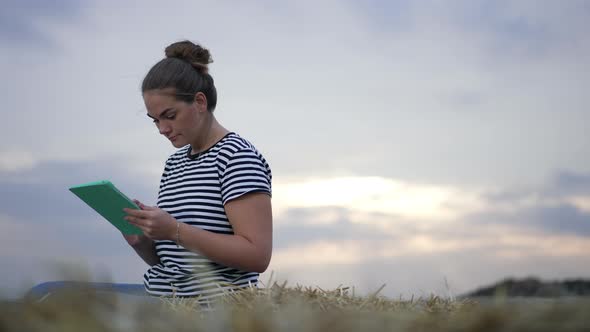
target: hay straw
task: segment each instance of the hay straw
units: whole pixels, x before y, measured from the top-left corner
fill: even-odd
[[[0,304],[0,331],[174,331],[348,331],[585,331],[590,327],[590,299],[546,302],[524,301],[514,303],[506,302],[499,304],[493,301],[483,305],[472,299],[454,299],[431,295],[427,297],[394,300],[381,295],[384,285],[367,296],[357,296],[355,288],[341,285],[332,290],[300,285],[288,286],[286,280],[280,283],[270,278],[265,287],[258,288],[252,285],[240,290],[222,289],[225,295],[216,299],[211,307],[202,307],[200,299],[188,298],[162,298],[158,301],[140,301],[89,290],[50,295],[41,301],[5,301]]]

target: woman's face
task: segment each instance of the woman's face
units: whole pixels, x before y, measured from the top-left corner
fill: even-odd
[[[204,128],[207,113],[206,106],[206,99],[202,93],[197,93],[194,102],[190,103],[176,100],[174,96],[174,90],[165,89],[163,90],[154,90],[146,91],[143,96],[147,111],[147,115],[152,119],[161,134],[171,141],[175,148],[179,148],[189,144],[197,144],[197,141]]]

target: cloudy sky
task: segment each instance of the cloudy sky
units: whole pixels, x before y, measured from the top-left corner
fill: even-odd
[[[590,1],[411,1],[407,0],[275,1],[76,1],[4,0],[0,12],[2,125],[0,148],[0,294],[15,296],[34,283],[61,278],[64,269],[81,268],[96,279],[138,283],[147,266],[132,252],[118,232],[66,189],[71,185],[108,178],[130,196],[155,205],[159,178],[166,157],[175,150],[147,118],[139,90],[144,74],[163,56],[163,48],[173,42],[188,38],[209,48],[215,61],[210,68],[220,94],[216,115],[222,124],[253,142],[269,161],[273,170],[274,248],[272,264],[261,279],[273,278],[296,284],[335,287],[343,283],[365,293],[386,284],[383,295],[456,295],[507,277],[537,276],[548,280],[590,276],[590,97],[585,92],[590,84]]]

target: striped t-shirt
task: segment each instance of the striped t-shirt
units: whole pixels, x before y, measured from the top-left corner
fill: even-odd
[[[212,232],[224,234],[234,234],[232,226],[225,213],[224,206],[227,202],[248,193],[259,192],[271,194],[271,170],[265,159],[252,144],[235,133],[229,133],[212,147],[196,155],[191,156],[190,144],[182,148],[168,158],[161,180],[157,205],[179,221]],[[158,296],[198,297],[203,300],[222,295],[226,291],[257,284],[259,273],[244,271],[218,264],[199,254],[188,250],[172,241],[164,240],[155,240],[156,252],[160,259],[160,263],[153,266],[144,274],[144,284],[148,293]]]

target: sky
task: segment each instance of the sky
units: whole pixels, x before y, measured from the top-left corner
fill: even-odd
[[[550,280],[590,277],[590,97],[585,93],[590,83],[590,1],[434,1],[385,0],[295,1],[74,1],[0,1],[0,61],[3,128],[0,136],[0,295],[17,296],[35,283],[71,277],[139,283],[147,267],[126,244],[119,232],[66,189],[73,185],[107,178],[128,195],[154,206],[165,159],[175,150],[148,119],[139,88],[146,72],[163,57],[165,46],[187,38],[209,49],[215,62],[209,66],[219,95],[216,117],[226,127],[251,141],[270,163],[273,173],[274,252],[270,267],[260,279],[329,288],[345,285],[365,294],[386,285],[381,294],[394,297],[439,295],[455,296],[509,277],[534,276]]]

